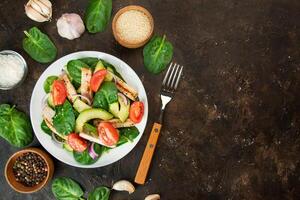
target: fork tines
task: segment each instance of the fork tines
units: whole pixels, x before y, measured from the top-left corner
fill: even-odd
[[[162,83],[162,88],[165,90],[173,91],[177,89],[178,84],[182,74],[183,68],[184,67],[179,65],[179,64],[171,62],[166,73]]]

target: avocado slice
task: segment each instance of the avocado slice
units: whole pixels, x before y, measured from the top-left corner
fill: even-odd
[[[96,66],[94,73],[100,70],[105,69],[106,69],[101,60],[99,60]],[[107,81],[111,81],[113,80],[113,76],[109,73],[107,73],[104,80]],[[107,70],[112,72],[113,74],[113,69],[112,69],[108,67],[107,66]]]
[[[81,112],[76,120],[76,124],[75,129],[76,132],[82,132],[84,124],[90,120],[93,119],[97,119],[108,120],[114,117],[113,116],[113,115],[106,111],[102,109],[98,108],[90,108],[92,109],[83,110],[85,111]]]
[[[79,112],[80,113],[83,111],[91,108],[92,107],[88,105],[84,102],[78,98],[74,101],[74,102],[73,106],[75,110]]]
[[[100,59],[97,63],[97,65],[96,65],[94,73],[100,70],[105,69],[105,67],[101,61]]]
[[[64,142],[63,147],[64,149],[70,152],[73,152],[73,150],[69,144],[65,143]]]
[[[109,105],[109,110],[115,117],[119,118],[121,122],[125,122],[129,115],[130,104],[126,104],[126,103],[122,97],[120,96],[118,96],[118,102],[113,103]],[[128,98],[127,101],[129,101]]]
[[[111,72],[111,73],[110,73],[107,73],[105,77],[105,81],[112,81],[113,79],[113,75],[111,74],[112,73],[114,73],[113,69],[109,67],[107,67],[107,70]]]
[[[118,117],[119,111],[119,103],[118,102],[114,102],[114,103],[109,104],[109,110],[114,116]]]
[[[90,124],[86,123],[85,123],[83,127],[83,132],[87,134],[91,135],[95,137],[99,137],[98,136],[97,128],[94,126]]]
[[[49,95],[47,99],[47,102],[50,107],[53,108],[55,107],[53,102],[53,98],[51,93],[49,93]]]
[[[128,102],[126,105],[126,103],[122,97],[118,96],[118,100],[120,104],[120,109],[118,113],[118,118],[122,121],[120,122],[125,122],[129,115],[130,104]],[[127,101],[129,101],[128,98]]]

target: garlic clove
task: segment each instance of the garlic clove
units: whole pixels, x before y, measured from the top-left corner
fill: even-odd
[[[146,195],[145,200],[160,200],[160,195],[158,194],[152,194],[147,196]]]
[[[52,3],[48,0],[39,0],[40,2],[50,8],[52,8]]]
[[[51,7],[49,7],[44,4],[39,0],[33,0],[34,3],[31,4],[32,8],[33,8],[39,12],[44,16],[47,18],[51,17],[52,14]]]
[[[118,181],[114,184],[112,188],[113,190],[122,191],[128,191],[129,193],[130,194],[134,192],[135,190],[135,188],[132,183],[126,180],[122,180]]]
[[[71,40],[78,38],[82,35],[85,30],[85,27],[83,22],[81,18],[78,14],[72,13],[65,13],[58,19],[57,23],[57,27],[59,35],[64,38]]]
[[[33,20],[39,22],[49,21],[51,19],[52,15],[52,5],[50,1],[48,0],[29,0],[25,6],[25,12],[28,17]]]
[[[30,6],[25,6],[25,11],[27,16],[31,19],[38,22],[43,22],[48,21],[46,20],[48,19],[43,16],[38,12]]]

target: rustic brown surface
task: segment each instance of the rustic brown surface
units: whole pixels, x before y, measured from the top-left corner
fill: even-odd
[[[242,1],[234,0],[139,0],[113,0],[113,14],[126,5],[137,4],[146,7],[153,15],[155,22],[155,34],[166,34],[175,47],[174,60],[185,66],[184,77],[174,100],[168,107],[163,128],[146,185],[137,187],[137,191],[132,195],[113,192],[111,199],[118,200],[131,199],[142,200],[147,193],[160,193],[163,198],[172,200],[193,199],[300,199],[300,140],[299,136],[300,120],[300,100],[299,96],[300,86],[300,53],[299,49],[300,39],[300,0],[246,0]],[[20,52],[29,64],[29,74],[22,87],[9,91],[0,91],[0,103],[9,102],[28,113],[31,94],[36,81],[48,65],[38,64],[28,57],[21,47],[23,35],[22,31],[35,25],[50,35],[58,48],[58,57],[80,50],[96,50],[112,54],[127,62],[139,75],[145,86],[150,104],[149,120],[145,133],[135,149],[127,156],[114,164],[99,169],[80,169],[71,167],[55,160],[55,177],[68,176],[78,180],[87,191],[98,185],[110,186],[112,182],[121,179],[133,180],[151,128],[159,109],[159,92],[162,75],[151,75],[144,69],[142,59],[142,49],[130,50],[119,46],[113,38],[110,27],[104,32],[93,35],[86,33],[78,40],[69,41],[58,36],[55,23],[62,13],[75,12],[83,16],[87,0],[53,0],[54,14],[52,22],[39,24],[32,21],[24,15],[23,6],[26,0],[0,0],[0,49],[11,49]],[[9,187],[2,174],[0,178],[0,199],[28,200],[33,199],[54,199],[49,185],[37,193],[30,195],[18,194]],[[5,163],[9,156],[17,150],[1,139],[0,144],[0,171],[3,173]],[[33,146],[40,146],[36,140]]]

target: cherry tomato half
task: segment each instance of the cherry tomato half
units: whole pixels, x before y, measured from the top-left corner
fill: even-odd
[[[106,75],[107,74],[107,70],[105,69],[101,70],[100,70],[94,73],[91,79],[90,85],[91,89],[93,92],[97,92]]]
[[[108,122],[101,122],[98,126],[98,130],[99,138],[102,143],[107,146],[112,146],[116,145],[119,140],[119,134],[116,128],[114,128],[112,124]]]
[[[53,103],[56,107],[56,105],[61,105],[65,102],[67,95],[67,93],[65,85],[63,81],[59,80],[55,80],[52,85],[52,91],[51,89],[53,99]]]
[[[137,101],[135,102],[133,102],[130,108],[129,117],[134,123],[139,123],[141,121],[144,114],[144,106],[143,102]]]
[[[88,146],[88,145],[87,141],[82,138],[77,134],[76,133],[72,133],[67,136],[67,141],[70,146],[74,151],[78,152],[82,152],[86,150]]]

